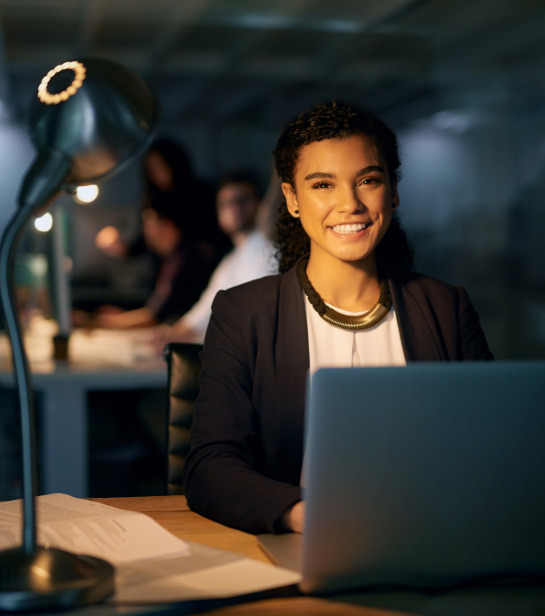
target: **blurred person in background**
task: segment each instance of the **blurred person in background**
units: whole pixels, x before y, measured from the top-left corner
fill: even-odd
[[[274,173],[265,196],[261,198],[256,182],[250,173],[243,171],[237,171],[225,176],[220,183],[216,199],[217,218],[220,228],[230,239],[234,247],[221,261],[215,270],[206,288],[195,305],[187,312],[171,327],[159,327],[156,332],[156,342],[159,347],[168,342],[203,342],[211,312],[212,303],[217,292],[260,277],[278,272],[272,243],[269,237],[269,228],[272,211],[276,212],[281,193],[279,179]]]
[[[201,224],[195,214],[188,216],[186,209],[171,195],[164,195],[153,203],[145,206],[142,215],[142,233],[146,246],[156,255],[160,262],[154,288],[144,306],[131,310],[125,310],[112,306],[100,306],[92,316],[90,324],[100,327],[122,329],[140,327],[148,327],[161,323],[172,323],[189,309],[199,297],[205,287],[216,264],[216,259],[214,255],[202,249],[199,238],[194,238],[192,233],[195,225]]]
[[[168,137],[160,137],[153,142],[144,155],[143,162],[144,193],[142,204],[142,211],[166,200],[176,203],[186,212],[188,225],[192,222],[196,223],[191,230],[192,237],[201,250],[217,263],[231,246],[228,237],[220,231],[215,214],[215,190],[212,185],[200,179],[193,173],[189,156],[179,143]],[[148,245],[141,230],[139,235],[127,242],[115,226],[107,226],[100,230],[95,239],[95,245],[106,254],[115,258],[126,258],[139,256],[145,253],[150,254],[157,275],[162,260]]]

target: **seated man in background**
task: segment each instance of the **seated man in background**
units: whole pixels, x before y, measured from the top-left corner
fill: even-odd
[[[103,306],[92,316],[91,323],[99,327],[124,329],[129,328],[154,326],[160,323],[172,323],[188,310],[196,301],[205,287],[217,262],[214,254],[202,249],[200,244],[192,239],[192,228],[200,223],[195,214],[189,215],[190,208],[185,208],[176,200],[165,195],[163,198],[147,205],[142,212],[142,233],[147,246],[159,257],[161,263],[153,291],[143,307],[127,311],[111,306]]]
[[[224,233],[229,236],[234,247],[220,262],[210,279],[209,283],[196,304],[171,327],[163,327],[157,330],[157,341],[160,345],[173,341],[202,343],[211,313],[212,302],[217,292],[269,274],[276,273],[277,264],[274,258],[274,250],[268,235],[267,228],[271,210],[277,204],[280,193],[280,185],[275,175],[272,180],[265,197],[262,201],[255,183],[249,174],[238,172],[226,176],[221,182],[217,193],[216,206],[219,226]]]

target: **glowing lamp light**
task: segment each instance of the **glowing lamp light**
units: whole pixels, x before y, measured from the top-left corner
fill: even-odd
[[[44,233],[50,231],[53,225],[53,218],[51,213],[47,212],[34,220],[34,226],[37,231]]]
[[[81,204],[87,204],[91,203],[96,200],[99,194],[99,187],[95,184],[90,184],[92,185],[77,186],[75,192],[74,197],[77,202]]]

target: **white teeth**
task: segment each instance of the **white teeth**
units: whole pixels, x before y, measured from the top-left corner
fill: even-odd
[[[336,225],[331,228],[338,233],[344,233],[346,234],[351,233],[355,233],[368,227],[371,223],[357,223],[353,224],[348,224]]]

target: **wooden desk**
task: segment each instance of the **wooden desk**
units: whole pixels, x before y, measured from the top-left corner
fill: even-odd
[[[545,587],[507,587],[491,586],[476,588],[467,588],[448,593],[427,593],[405,592],[383,593],[373,592],[351,593],[323,598],[300,596],[295,590],[287,597],[268,598],[199,612],[210,616],[257,616],[262,614],[272,616],[387,616],[545,616]],[[264,562],[271,562],[258,546],[256,537],[218,524],[190,511],[184,496],[153,496],[146,497],[93,499],[115,507],[142,512],[150,516],[175,535],[183,539],[234,552]]]
[[[219,524],[194,513],[189,509],[185,496],[160,496],[92,499],[114,507],[145,513],[179,538],[230,551],[264,562],[271,562],[259,547],[255,536]],[[254,601],[198,612],[202,615],[227,616],[255,616],[263,614],[269,616],[287,616],[291,614],[299,616],[403,616],[403,612],[364,607],[329,599],[301,596],[294,590],[289,597],[265,598],[260,601]],[[183,614],[191,613],[184,610]]]
[[[113,498],[94,498],[89,500],[98,501],[114,507],[144,513],[156,521],[176,536],[182,539],[237,553],[247,557],[269,563],[270,561],[263,551],[259,548],[255,536],[227,527],[207,519],[191,511],[186,502],[185,496],[172,495],[170,496],[156,496]]]
[[[116,331],[100,330],[87,331],[78,329],[71,334],[68,361],[52,361],[52,337],[56,326],[44,321],[30,328],[25,335],[25,344],[30,364],[33,390],[40,394],[40,424],[39,441],[41,460],[41,493],[61,492],[77,497],[89,496],[88,483],[89,464],[88,457],[88,443],[87,394],[91,391],[111,391],[166,388],[167,376],[166,365],[158,353],[152,350],[149,343],[150,332],[145,330]],[[0,384],[12,386],[13,380],[10,351],[6,337],[0,339]]]

